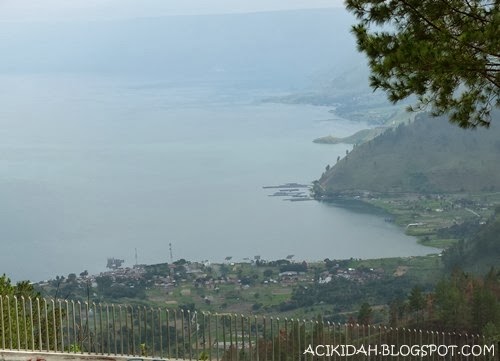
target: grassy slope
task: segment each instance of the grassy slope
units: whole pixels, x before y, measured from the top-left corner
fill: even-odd
[[[356,190],[365,190],[383,192],[444,192],[500,190],[500,173],[497,168],[500,163],[500,127],[493,120],[493,126],[489,129],[463,130],[441,118],[431,118],[421,113],[413,123],[391,129],[374,139],[355,148],[349,155],[342,159],[320,179],[321,186],[328,192]]]

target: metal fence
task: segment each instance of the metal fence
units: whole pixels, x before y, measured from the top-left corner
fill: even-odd
[[[330,323],[319,320],[305,320],[231,314],[218,314],[125,305],[101,304],[48,299],[0,296],[0,345],[1,349],[85,354],[120,355],[166,359],[234,361],[290,361],[337,360],[498,360],[498,347],[487,344],[483,336],[464,333],[448,333],[368,325]]]

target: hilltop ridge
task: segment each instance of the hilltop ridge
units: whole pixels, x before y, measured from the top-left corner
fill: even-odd
[[[431,193],[441,192],[446,193],[470,191],[471,192],[500,190],[500,173],[497,168],[500,161],[500,128],[495,120],[489,129],[479,129],[465,130],[452,125],[444,117],[433,118],[426,114],[419,114],[414,121],[391,128],[368,142],[358,145],[347,155],[322,175],[317,184],[316,195],[325,196],[361,190],[365,191],[391,193],[402,192]],[[493,116],[498,119],[498,113]]]

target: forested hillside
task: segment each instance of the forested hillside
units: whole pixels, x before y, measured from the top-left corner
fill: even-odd
[[[500,190],[500,173],[497,168],[500,163],[500,127],[497,123],[500,116],[496,113],[490,129],[474,129],[464,130],[452,125],[444,118],[433,118],[425,114],[419,114],[411,124],[402,124],[396,128],[388,130],[373,140],[357,146],[352,151],[322,175],[315,190],[323,195],[333,195],[339,192],[361,190],[380,192],[411,192],[426,193],[472,191],[491,191]]]
[[[481,226],[477,232],[472,238],[460,240],[459,242],[445,251],[443,257],[443,261],[446,267],[450,270],[459,268],[474,272],[486,272],[492,267],[498,267],[500,264],[500,207],[497,207],[494,215],[486,224]]]

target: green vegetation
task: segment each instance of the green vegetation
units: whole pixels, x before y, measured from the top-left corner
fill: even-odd
[[[415,286],[410,292],[406,299],[396,298],[391,302],[389,311],[390,325],[394,327],[424,328],[447,331],[463,331],[482,333],[493,341],[500,335],[500,312],[500,308],[498,288],[500,284],[500,274],[491,269],[484,277],[469,275],[460,271],[455,272],[439,281],[433,291],[429,292],[424,291],[420,286]]]
[[[384,132],[387,129],[382,127],[377,127],[377,128],[361,130],[350,136],[342,138],[338,138],[331,135],[315,139],[313,142],[323,144],[337,144],[341,143],[348,144],[357,144],[366,142],[376,137]]]
[[[77,277],[76,283],[82,287],[74,287],[75,294],[70,295],[72,299],[84,299],[90,295],[91,302],[140,304],[146,306],[175,308],[216,312],[273,315],[280,314],[292,317],[312,318],[321,313],[325,318],[346,321],[351,317],[355,317],[361,304],[368,301],[377,307],[373,312],[373,319],[377,322],[387,321],[387,306],[395,293],[403,297],[416,283],[425,285],[428,290],[439,280],[443,268],[439,257],[434,255],[426,257],[397,258],[373,260],[326,260],[314,263],[292,262],[288,260],[264,261],[249,263],[216,264],[206,265],[194,262],[137,266],[133,268],[119,268],[95,276],[89,275]],[[38,286],[43,295],[52,296],[58,291],[53,281]],[[69,278],[59,277],[59,289],[64,288]],[[300,292],[306,292],[303,298]],[[346,292],[343,286],[351,291]]]
[[[15,285],[12,284],[10,279],[4,274],[0,278],[0,295],[5,296],[10,296],[10,297],[14,296],[28,298],[36,298],[39,294],[35,291],[33,287],[29,282],[25,281],[19,282]]]
[[[478,230],[467,237],[461,238],[459,242],[446,250],[443,255],[443,262],[447,269],[452,270],[458,268],[464,269],[476,273],[485,272],[491,267],[500,265],[500,244],[499,240],[500,232],[500,210],[497,206],[495,213],[485,225],[478,228]]]
[[[444,257],[447,271],[457,265],[474,273],[486,272],[490,267],[499,265],[498,237],[497,220],[493,217],[495,206],[500,204],[500,174],[496,166],[500,160],[499,143],[500,128],[495,124],[488,130],[480,129],[467,132],[449,125],[445,119],[431,119],[422,113],[410,124],[402,124],[370,141],[355,147],[348,155],[324,173],[320,180],[314,183],[313,191],[318,199],[331,201],[350,207],[354,204],[374,206],[386,212],[386,220],[394,222],[403,228],[407,234],[418,237],[421,243],[447,250]]]
[[[293,262],[287,260],[267,261],[261,260],[250,263],[213,264],[209,265],[182,260],[172,264],[140,265],[133,268],[119,268],[94,276],[82,273],[79,277],[59,278],[60,283],[76,283],[83,287],[75,287],[75,298],[83,298],[90,293],[92,302],[134,304],[183,310],[185,312],[204,311],[233,314],[256,314],[305,319],[314,319],[319,314],[323,320],[338,322],[383,323],[398,327],[425,328],[454,331],[458,329],[484,333],[493,338],[498,337],[500,310],[500,272],[491,268],[485,277],[454,271],[450,277],[446,275],[457,252],[450,248],[442,257],[436,254],[423,257],[393,258],[365,260],[325,260],[317,263]],[[481,239],[474,239],[472,247],[461,247],[460,256],[478,265],[472,256],[481,257],[486,253],[492,256],[492,248],[484,249],[482,254],[473,254],[486,244],[495,247],[500,223],[500,215],[496,214],[480,231]],[[109,292],[109,288],[137,288],[142,291],[135,296],[128,293]],[[51,282],[37,286],[44,295],[50,295],[56,290]],[[111,280],[111,286],[103,287],[97,279]]]
[[[493,213],[495,204],[500,204],[500,194],[482,193],[482,197],[475,197],[469,194],[455,194],[419,195],[415,194],[387,195],[371,195],[359,198],[358,203],[377,207],[387,212],[386,220],[394,222],[405,230],[408,235],[416,236],[422,244],[444,249],[456,243],[462,239],[468,239],[474,236],[485,223],[489,220]]]
[[[23,349],[28,349],[33,345],[37,348],[41,348],[44,341],[46,340],[50,343],[54,341],[54,318],[50,317],[46,318],[48,314],[59,317],[59,315],[52,311],[48,305],[50,313],[44,314],[29,314],[26,304],[30,302],[35,303],[39,293],[35,291],[34,287],[27,281],[19,282],[15,285],[12,284],[9,278],[4,275],[0,277],[0,329],[3,343],[11,348],[16,347]],[[48,338],[41,341],[40,334],[47,335]],[[40,329],[35,327],[34,324],[41,324]],[[19,330],[19,332],[12,332],[12,330]]]
[[[498,41],[500,24],[500,3],[478,0],[463,1],[459,0],[410,0],[406,1],[346,0],[346,7],[357,16],[360,22],[352,28],[356,37],[359,50],[367,54],[371,71],[370,84],[375,89],[381,89],[386,92],[390,101],[396,102],[413,95],[418,96],[419,106],[431,105],[434,115],[450,114],[450,120],[463,127],[489,126],[491,120],[490,115],[493,106],[500,106],[500,46]]]
[[[445,118],[431,119],[427,114],[419,114],[413,122],[390,129],[372,140],[358,146],[324,174],[319,181],[318,196],[331,196],[342,192],[365,191],[387,193],[411,192],[420,194],[495,191],[500,190],[500,173],[497,166],[500,162],[500,126],[492,126],[489,130],[479,129],[472,131],[466,131],[450,126]]]
[[[204,264],[182,260],[170,264],[142,265],[131,268],[118,268],[94,277],[83,272],[79,276],[58,277],[59,283],[52,281],[39,287],[42,293],[52,295],[70,284],[75,293],[72,297],[83,298],[90,294],[93,302],[113,302],[159,307],[177,308],[186,311],[206,311],[222,313],[277,315],[311,320],[319,314],[325,320],[339,322],[384,323],[392,326],[449,330],[465,329],[484,333],[493,338],[498,337],[499,323],[496,315],[499,310],[500,273],[493,268],[500,264],[498,236],[500,232],[500,211],[485,206],[487,201],[498,202],[494,194],[484,195],[461,197],[456,195],[434,196],[381,197],[350,201],[344,200],[345,205],[370,203],[374,210],[384,209],[396,223],[405,222],[423,223],[408,231],[431,243],[449,246],[441,255],[436,254],[423,257],[393,258],[365,260],[325,260],[317,263],[294,262],[287,260],[268,261],[262,260],[246,263]],[[464,267],[467,273],[457,270],[457,266]]]
[[[339,278],[325,285],[318,284],[293,290],[292,299],[298,307],[306,307],[321,303],[334,305],[333,312],[322,311],[325,316],[334,320],[356,319],[354,314],[345,310],[356,306],[358,323],[370,317],[375,323],[384,320],[394,327],[425,328],[449,331],[465,330],[483,334],[492,342],[500,341],[500,238],[500,174],[496,165],[500,160],[499,142],[500,128],[495,124],[488,130],[465,131],[449,125],[445,118],[432,119],[424,113],[408,124],[401,124],[356,147],[333,167],[329,167],[319,180],[313,183],[313,192],[318,200],[333,202],[337,205],[374,212],[384,212],[385,221],[397,223],[410,235],[416,236],[423,244],[445,249],[439,257],[414,258],[425,262],[410,268],[408,264],[396,266],[394,262],[402,261],[379,260],[383,263],[390,262],[395,270],[392,278],[382,277],[361,283]],[[375,271],[379,266],[371,260],[363,266]]]
[[[323,319],[337,322],[384,323],[399,327],[426,328],[444,330],[469,330],[483,333],[494,340],[500,334],[499,285],[500,274],[496,268],[500,264],[498,236],[500,232],[500,209],[494,207],[500,203],[495,165],[498,155],[497,128],[466,134],[442,121],[435,122],[424,116],[409,125],[401,125],[356,148],[327,172],[314,187],[317,196],[326,200],[333,199],[340,205],[365,209],[382,214],[389,221],[404,227],[407,233],[419,237],[421,243],[447,249],[440,255],[370,260],[325,260],[321,262],[309,263],[286,260],[267,261],[261,260],[248,263],[202,264],[181,259],[171,264],[141,265],[130,268],[116,267],[97,276],[90,275],[85,271],[79,274],[71,273],[66,277],[60,276],[36,287],[46,296],[103,303],[122,303],[194,311],[209,311],[218,313],[276,315],[311,320],[320,315]],[[374,163],[370,156],[383,163],[383,169],[399,179],[399,188],[379,184],[373,179],[384,175],[361,169]],[[434,193],[445,181],[444,175],[436,176],[442,166],[448,172],[470,172],[475,166],[481,175],[478,183],[484,182],[482,188],[462,174],[450,177],[448,192]],[[349,187],[339,191],[338,169],[351,172],[351,178],[366,186],[362,188]],[[16,290],[3,278],[2,294],[11,294],[29,286],[25,284]],[[404,156],[405,152],[425,159],[416,161]],[[407,188],[401,186],[408,175]]]

